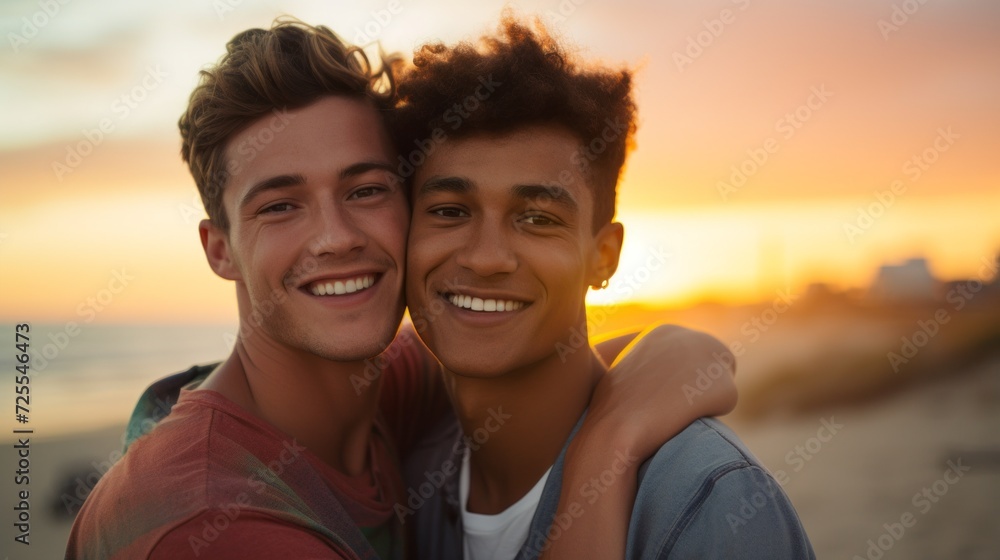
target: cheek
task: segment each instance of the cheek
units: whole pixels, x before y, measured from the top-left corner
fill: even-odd
[[[421,232],[420,227],[410,231],[410,235],[406,259],[408,280],[420,281],[442,260],[441,255],[447,253],[445,239],[440,235],[429,235],[425,232]]]
[[[407,204],[403,204],[393,210],[389,219],[390,221],[386,229],[392,232],[393,239],[395,240],[395,245],[405,250],[407,246],[410,230],[410,212]]]
[[[525,247],[526,251],[522,251],[536,275],[552,290],[558,290],[558,296],[564,296],[570,293],[575,293],[574,289],[580,285],[587,272],[587,260],[575,244],[565,243],[552,244],[549,243],[535,247]],[[530,257],[526,256],[530,250]]]
[[[364,229],[366,235],[385,251],[387,252],[402,265],[405,257],[409,227],[409,212],[395,207],[393,208],[384,208],[376,213],[370,214],[365,218],[366,222]]]
[[[423,273],[427,273],[430,269],[446,260],[450,255],[459,250],[467,240],[467,234],[462,232],[462,228],[443,228],[429,226],[427,222],[419,216],[414,218],[410,225],[407,252],[407,268],[409,273],[419,275]]]
[[[569,252],[549,251],[542,262],[536,260],[534,268],[536,275],[545,286],[552,309],[568,313],[575,313],[585,306],[586,284],[587,275],[585,261],[580,255]]]
[[[288,228],[274,226],[264,228],[251,235],[245,235],[240,241],[241,248],[240,253],[247,256],[247,264],[262,270],[266,270],[286,261],[290,253],[288,248],[293,246],[291,241],[296,234]]]

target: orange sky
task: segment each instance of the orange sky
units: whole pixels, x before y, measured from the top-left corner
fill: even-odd
[[[580,46],[584,56],[636,67],[641,122],[638,143],[621,186],[619,216],[628,231],[622,268],[609,290],[594,296],[595,302],[627,299],[680,305],[704,297],[737,302],[768,295],[774,288],[825,280],[841,287],[867,285],[880,263],[925,254],[940,277],[973,275],[1000,247],[1000,170],[995,162],[1000,143],[1000,5],[990,0],[929,0],[894,31],[878,21],[892,23],[893,2],[860,0],[824,3],[784,1],[616,2],[566,0],[515,3],[523,13],[539,13],[557,33]],[[36,2],[9,2],[0,21],[8,44],[0,54],[0,101],[7,125],[0,132],[0,253],[5,269],[0,278],[0,320],[143,322],[231,321],[235,313],[231,286],[213,277],[203,262],[195,226],[201,213],[192,183],[179,159],[176,123],[200,67],[218,58],[228,37],[249,26],[265,26],[279,12],[329,25],[353,41],[367,29],[390,50],[410,51],[419,42],[437,37],[448,42],[486,29],[499,17],[501,2],[484,2],[457,11],[444,1],[352,2],[337,10],[327,2],[241,2],[230,11],[217,12],[212,3],[190,1],[161,5],[106,0],[66,6],[30,39],[24,24],[38,9]],[[124,269],[129,284],[109,298],[107,290]],[[73,167],[58,179],[52,162]],[[69,152],[89,151],[78,163]]]

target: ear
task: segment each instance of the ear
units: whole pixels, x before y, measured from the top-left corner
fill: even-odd
[[[209,220],[204,218],[199,224],[199,233],[202,245],[208,262],[213,271],[219,276],[228,280],[242,280],[241,275],[233,260],[228,235]]]
[[[590,275],[587,283],[596,289],[601,289],[608,280],[613,276],[617,269],[623,242],[623,225],[614,221],[602,227],[594,237],[594,251]]]

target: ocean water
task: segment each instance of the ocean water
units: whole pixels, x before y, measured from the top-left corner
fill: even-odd
[[[29,422],[21,426],[14,417],[16,358],[15,324],[4,324],[0,330],[0,371],[4,372],[5,381],[0,386],[0,399],[11,403],[0,410],[8,410],[9,418],[0,418],[0,426],[31,427],[39,437],[62,435],[125,423],[139,395],[153,381],[194,365],[220,361],[228,355],[235,339],[236,325],[83,325],[68,329],[65,324],[30,324],[29,354],[31,358]]]

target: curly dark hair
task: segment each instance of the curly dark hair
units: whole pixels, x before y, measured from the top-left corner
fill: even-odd
[[[229,224],[222,202],[222,190],[230,174],[226,160],[226,145],[234,135],[258,119],[272,112],[301,108],[325,96],[339,95],[370,99],[381,111],[391,110],[394,99],[394,83],[392,71],[400,59],[394,56],[383,56],[381,68],[375,69],[362,49],[348,44],[327,27],[307,25],[295,18],[277,18],[270,29],[249,29],[234,36],[227,45],[226,53],[216,65],[200,72],[200,82],[191,95],[187,109],[179,121],[182,143],[181,153],[193,176],[210,220],[226,232]]]
[[[637,109],[632,97],[632,71],[584,64],[577,60],[537,21],[530,27],[507,12],[502,19],[496,36],[483,36],[477,43],[462,42],[450,47],[437,43],[426,44],[415,51],[413,63],[397,77],[397,107],[390,117],[390,127],[402,160],[418,166],[426,155],[414,152],[415,146],[426,152],[431,140],[440,141],[483,133],[497,134],[536,124],[552,124],[565,127],[580,140],[579,157],[573,158],[584,170],[595,193],[594,232],[611,221],[615,212],[616,187],[628,152],[634,145]]]

